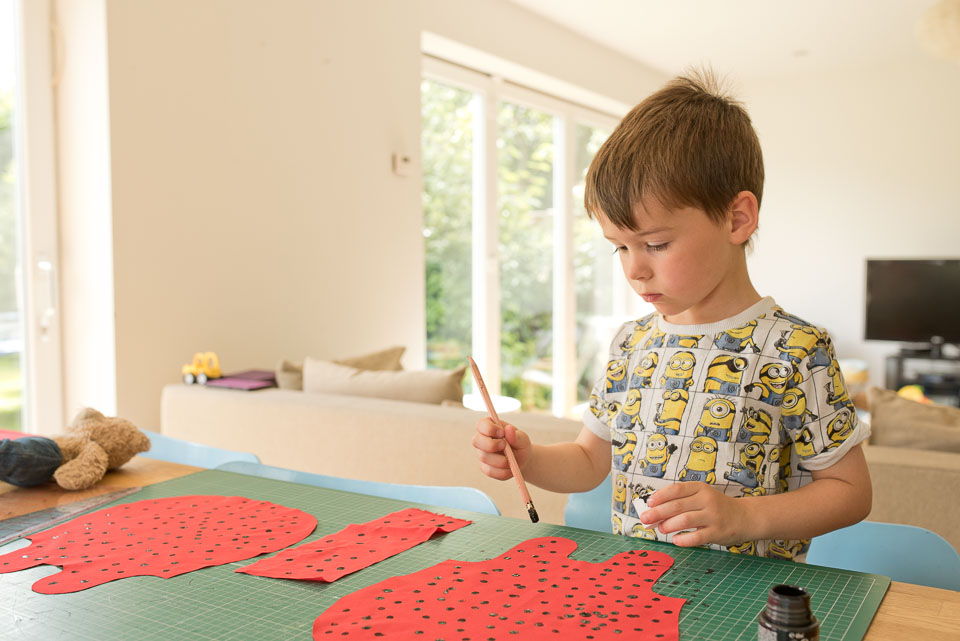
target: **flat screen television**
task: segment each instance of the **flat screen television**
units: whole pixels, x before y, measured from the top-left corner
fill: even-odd
[[[943,343],[960,343],[960,259],[886,260],[868,259],[866,273],[866,307],[865,338],[869,340],[882,340],[936,344]]]

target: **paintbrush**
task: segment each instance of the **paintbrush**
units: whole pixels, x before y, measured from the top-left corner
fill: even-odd
[[[533,523],[537,523],[539,518],[511,447],[504,437],[505,448],[504,452],[513,476],[516,481],[530,518]],[[484,383],[478,367],[472,357],[468,356],[468,360],[471,368],[474,380],[486,405],[489,414],[493,421],[502,428],[503,424],[500,420],[494,407],[490,396]]]

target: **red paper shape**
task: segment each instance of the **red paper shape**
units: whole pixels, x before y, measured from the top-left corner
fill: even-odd
[[[60,565],[63,571],[33,583],[33,591],[43,594],[59,594],[79,591],[114,580],[134,576],[172,577],[198,569],[247,559],[284,548],[300,541],[316,528],[316,519],[308,513],[269,502],[238,497],[210,496],[184,496],[140,501],[102,509],[76,518],[30,537],[31,546],[0,556],[0,574],[42,565]]]
[[[313,640],[399,638],[461,640],[502,640],[641,639],[677,641],[679,613],[686,599],[660,596],[652,592],[655,581],[674,564],[670,555],[654,551],[634,550],[618,554],[603,562],[593,563],[568,559],[577,546],[576,542],[562,537],[540,537],[523,542],[499,557],[479,562],[446,561],[418,572],[385,580],[343,597],[314,621]]]
[[[467,525],[472,521],[449,517],[414,508],[402,510],[363,524],[352,524],[340,531],[325,538],[302,545],[236,570],[238,572],[267,577],[330,582],[411,548],[427,540],[437,532],[451,532]]]

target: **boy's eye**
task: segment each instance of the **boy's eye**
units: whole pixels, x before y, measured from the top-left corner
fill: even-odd
[[[617,254],[623,252],[621,251],[626,251],[627,248],[624,246],[618,246],[614,248],[613,253],[613,254]]]
[[[666,249],[669,243],[665,242],[664,243],[654,244],[648,243],[647,248],[649,251],[656,252],[662,251]]]

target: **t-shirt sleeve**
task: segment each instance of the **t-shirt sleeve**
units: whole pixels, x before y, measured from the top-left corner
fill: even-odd
[[[633,323],[626,323],[619,328],[611,343],[608,352],[607,365],[594,386],[587,407],[584,411],[583,418],[584,425],[597,436],[607,441],[611,440],[609,418],[611,414],[611,402],[607,397],[607,377],[613,363],[621,361],[625,367],[627,355],[621,346],[626,338],[632,331]]]
[[[870,434],[869,425],[861,421],[851,399],[838,363],[831,339],[825,330],[819,330],[823,337],[818,349],[801,360],[797,366],[802,379],[798,385],[805,398],[807,415],[800,429],[787,431],[800,457],[800,466],[807,470],[820,470],[828,468],[843,458],[848,451],[858,444],[866,441]]]

